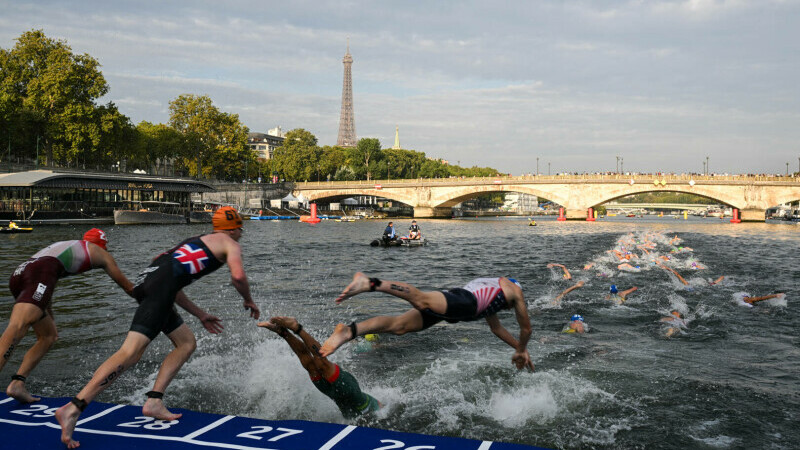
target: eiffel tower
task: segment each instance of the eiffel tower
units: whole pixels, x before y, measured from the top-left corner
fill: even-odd
[[[355,147],[357,143],[356,138],[354,115],[353,107],[352,84],[351,68],[353,60],[349,52],[349,40],[348,38],[347,50],[343,59],[344,71],[341,108],[339,129],[337,141],[337,146],[346,147]]]

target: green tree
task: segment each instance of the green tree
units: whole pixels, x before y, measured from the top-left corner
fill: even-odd
[[[75,55],[65,41],[47,38],[41,29],[24,32],[18,39],[13,49],[0,51],[0,114],[8,128],[24,134],[38,136],[46,163],[53,163],[55,151],[59,152],[62,159],[75,160],[81,154],[84,159],[90,156],[100,142],[101,131],[96,120],[94,101],[108,92],[108,86],[100,70],[98,61],[87,54]],[[35,143],[29,137],[24,148],[29,157],[35,156]]]
[[[371,177],[372,170],[376,167],[376,159],[380,157],[381,148],[380,141],[376,138],[361,138],[356,147],[357,153],[362,159],[364,169],[366,173],[366,179],[369,181]]]
[[[249,148],[247,141],[248,130],[239,120],[238,115],[225,113],[216,108],[209,96],[198,96],[191,94],[182,94],[170,103],[170,125],[184,137],[187,149],[184,162],[192,175],[199,177],[213,177],[229,180],[238,180],[246,177],[245,166],[249,170],[251,164],[256,169],[256,153]]]
[[[287,132],[283,143],[280,147],[276,148],[273,154],[273,169],[279,172],[284,179],[292,181],[296,181],[315,180],[317,175],[317,168],[322,152],[317,145],[317,138],[311,133],[305,129],[299,128]]]

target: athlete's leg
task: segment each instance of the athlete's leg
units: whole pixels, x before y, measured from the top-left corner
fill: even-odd
[[[92,378],[76,397],[78,402],[90,402],[124,372],[138,361],[151,341],[146,335],[130,330],[120,349],[109,358],[96,370]],[[79,446],[79,442],[71,438],[79,416],[82,410],[73,402],[69,402],[56,411],[55,416],[62,428],[61,441],[69,448],[75,448]]]
[[[384,280],[380,280],[380,284],[375,284],[364,274],[359,272],[354,275],[353,280],[345,289],[336,300],[337,303],[355,295],[372,290],[386,293],[403,299],[407,301],[416,308],[421,310],[428,309],[439,314],[445,314],[447,310],[447,302],[443,293],[439,291],[422,291],[407,283],[396,281]]]
[[[42,317],[43,312],[39,307],[29,303],[16,303],[13,308],[9,322],[4,332],[0,338],[0,371],[8,361],[16,346],[26,334],[30,326],[32,325]]]
[[[56,341],[58,337],[55,323],[51,316],[47,315],[32,325],[37,337],[37,341],[26,353],[16,375],[23,377],[27,377],[30,373],[38,364]],[[8,395],[23,403],[28,403],[40,400],[40,398],[32,396],[26,389],[24,380],[12,380],[6,391]]]
[[[422,314],[416,309],[412,309],[399,316],[379,316],[368,319],[355,325],[357,336],[368,334],[373,334],[386,333],[400,335],[421,330],[423,326]],[[350,326],[340,323],[335,328],[334,332],[325,342],[320,350],[320,356],[327,357],[342,345],[355,337]]]
[[[184,322],[178,327],[167,335],[173,343],[175,348],[166,356],[160,368],[152,390],[157,393],[163,394],[180,369],[190,357],[196,349],[196,338],[192,332]],[[161,398],[152,397],[148,397],[143,407],[143,415],[163,420],[174,420],[180,418],[183,414],[174,414],[168,411]]]

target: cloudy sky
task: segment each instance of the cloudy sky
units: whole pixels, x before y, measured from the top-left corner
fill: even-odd
[[[112,101],[133,121],[167,122],[169,101],[184,93],[208,95],[221,110],[236,114],[251,131],[304,128],[316,135],[321,145],[335,145],[338,130],[343,72],[342,58],[350,39],[357,137],[378,137],[385,148],[393,145],[396,125],[400,128],[401,146],[468,166],[489,166],[518,175],[538,171],[614,171],[620,156],[626,171],[702,172],[706,156],[713,173],[783,172],[799,170],[800,145],[800,0],[402,1],[229,1],[0,0],[0,47],[10,49],[23,31],[42,28],[49,37],[66,40],[75,53],[87,53],[98,59],[111,89],[102,102]]]

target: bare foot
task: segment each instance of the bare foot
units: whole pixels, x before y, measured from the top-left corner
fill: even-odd
[[[358,271],[354,276],[352,281],[336,299],[336,303],[340,303],[346,299],[363,292],[366,292],[370,290],[370,282],[368,277],[364,274]]]
[[[75,405],[70,402],[60,408],[55,412],[55,416],[62,429],[61,442],[67,446],[67,448],[72,449],[79,447],[80,443],[71,439],[72,435],[81,412]]]
[[[183,414],[175,414],[170,412],[164,405],[162,399],[148,398],[143,407],[143,415],[161,420],[172,421],[180,418]]]
[[[41,398],[32,396],[27,390],[23,381],[17,380],[13,380],[7,388],[6,393],[9,397],[12,397],[21,403],[30,403],[39,401]]]
[[[324,343],[319,352],[321,356],[326,357],[335,352],[339,347],[353,338],[351,331],[349,326],[340,323],[336,326],[334,331],[330,337]]]
[[[298,329],[299,325],[298,321],[294,318],[290,317],[281,316],[271,317],[270,321],[280,326],[293,331]]]

